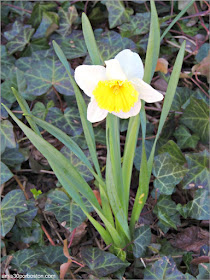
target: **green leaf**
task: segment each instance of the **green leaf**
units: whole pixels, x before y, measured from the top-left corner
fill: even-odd
[[[201,62],[204,58],[208,56],[208,53],[210,48],[210,44],[206,43],[204,43],[199,49],[197,54],[196,54],[195,58],[198,63]]]
[[[24,249],[18,251],[11,255],[13,256],[12,260],[10,264],[14,270],[15,269],[16,269],[18,273],[22,273],[27,274],[25,273],[30,272],[30,269],[38,264],[38,260],[41,254],[41,252],[36,252],[32,249]]]
[[[57,33],[60,33],[61,35],[66,37],[67,36],[71,33],[72,29],[72,23],[73,23],[77,20],[78,16],[78,14],[75,6],[70,6],[70,3],[68,9],[65,9],[65,10],[61,7],[60,7],[58,12],[59,20],[59,28],[57,31]]]
[[[57,190],[53,190],[55,191],[50,192],[47,197],[47,201],[45,205],[45,211],[49,211],[55,214],[56,218],[59,222],[63,224],[63,226],[67,228],[71,231],[80,225],[86,218],[86,216],[78,205],[71,199],[62,191]],[[93,209],[89,207],[89,205],[86,200],[86,205],[90,212]]]
[[[82,26],[83,34],[88,51],[89,54],[91,59],[92,64],[96,65],[100,65],[103,64],[103,60],[101,58],[100,54],[98,50],[98,47],[96,43],[92,28],[89,20],[85,13],[83,13],[82,16]]]
[[[31,227],[33,219],[34,219],[37,214],[38,210],[39,209],[35,206],[35,202],[31,200],[27,200],[26,203],[28,210],[25,211],[21,213],[16,216],[17,221],[16,222],[19,227]]]
[[[12,54],[18,51],[23,51],[26,46],[29,42],[34,32],[34,30],[35,29],[27,27],[29,28],[24,28],[24,30],[19,33],[15,38],[8,42],[6,46],[8,50],[9,54]]]
[[[57,5],[55,2],[48,2],[46,3],[37,3],[34,5],[30,20],[30,21],[33,26],[33,27],[37,28],[41,22],[42,18],[43,12],[50,11],[56,11]]]
[[[11,29],[8,31],[4,32],[4,37],[9,41],[16,37],[20,32],[21,31],[25,28],[24,27],[20,22],[16,20],[12,25]],[[29,25],[28,27],[30,27]]]
[[[190,104],[187,106],[181,118],[181,122],[194,132],[200,136],[202,142],[207,143],[208,143],[209,139],[209,108],[207,104],[204,101],[193,98],[191,98]]]
[[[0,175],[1,180],[1,184],[3,184],[13,177],[13,174],[7,166],[1,161],[1,177]]]
[[[136,49],[135,44],[133,41],[127,38],[123,38],[120,34],[114,31],[108,31],[103,33],[101,29],[96,29],[94,32],[96,39],[97,45],[101,56],[104,61],[106,60],[113,59],[118,53],[124,49],[129,49],[133,51]],[[84,62],[84,64],[91,64],[89,56],[88,55]]]
[[[44,120],[45,119],[48,112],[48,110],[42,102],[36,102],[31,112],[33,115],[39,118]]]
[[[39,265],[36,266],[31,268],[30,271],[27,272],[27,274],[31,280],[40,280],[40,275],[44,275],[46,279],[47,278],[50,278],[52,280],[58,280],[60,279],[58,275],[55,270],[47,266]]]
[[[209,160],[209,154],[205,149],[204,151],[199,153],[187,154],[186,157],[188,165],[189,170],[182,182],[184,189],[200,188],[204,188],[207,189],[210,184]]]
[[[195,93],[190,88],[184,87],[177,87],[176,90],[173,101],[171,106],[171,110],[174,111],[182,111],[182,109],[185,109],[188,104],[189,100],[189,98]]]
[[[147,248],[151,241],[151,231],[149,226],[145,225],[135,229],[134,234],[134,238],[133,245],[134,243],[133,253],[136,258],[139,258],[143,256]]]
[[[65,146],[59,151],[69,160],[70,160],[71,164],[74,165],[74,166],[87,182],[91,181],[94,178],[92,174],[84,163],[79,159],[78,158],[70,149]],[[88,160],[91,162],[91,158],[88,150],[87,149],[84,153]]]
[[[150,20],[151,14],[148,12],[144,13],[138,13],[133,16],[130,17],[130,21],[127,23],[123,23],[119,28],[120,32],[123,37],[131,37],[136,35],[140,35],[148,33],[150,28]]]
[[[141,162],[142,152],[142,141],[140,145],[141,146],[137,146],[135,151],[134,164],[135,168],[139,171],[140,171]],[[147,158],[148,159],[154,142],[154,140],[145,140],[145,146]]]
[[[174,189],[174,188],[183,178],[187,171],[187,169],[185,168],[172,158],[170,154],[168,153],[164,153],[159,155],[154,158],[153,173],[153,174],[156,178],[154,182],[154,187],[159,190],[160,193],[163,194],[169,195],[173,193]]]
[[[61,63],[53,57],[52,58],[48,58],[42,59],[39,61],[33,63],[33,68],[29,69],[31,70],[26,71],[25,76],[27,83],[28,88],[27,89],[27,93],[39,96],[45,93],[51,89],[53,87],[60,93],[66,95],[73,95],[74,93],[72,86],[65,69]]]
[[[111,253],[108,253],[97,248],[86,247],[86,248],[83,247],[81,251],[83,261],[84,261],[86,265],[90,268],[91,272],[95,274],[97,276],[102,277],[117,271],[122,268],[123,268],[127,267],[129,263],[125,262],[124,262]]]
[[[82,124],[87,144],[94,164],[97,173],[101,178],[101,173],[97,155],[96,150],[94,133],[92,125],[87,119],[87,107],[79,89],[70,72],[70,68],[67,60],[63,52],[56,42],[54,40],[53,42],[53,46],[57,55],[65,68],[71,82],[74,89],[75,95],[76,98]]]
[[[122,24],[122,23],[127,22],[130,20],[130,16],[129,11],[125,9],[123,2],[118,0],[106,0],[102,2],[106,5],[108,12],[108,17],[109,25],[110,29],[111,29]]]
[[[13,130],[13,126],[11,122],[7,120],[2,120],[1,123],[0,132],[1,130],[1,153],[4,152],[5,148],[15,148],[16,146],[16,144]]]
[[[67,262],[68,259],[65,256],[63,252],[63,247],[59,246],[55,246],[47,245],[49,246],[44,246],[39,249],[41,251],[41,255],[40,259],[45,263],[49,265],[51,265],[57,263],[61,264]]]
[[[41,247],[44,243],[43,238],[43,231],[41,227],[40,223],[36,222],[37,221],[32,221],[32,225],[29,227],[23,227],[19,232],[20,235],[17,241],[21,241],[26,244],[32,243],[31,244],[35,243],[40,245]]]
[[[30,11],[31,11],[34,4],[32,2],[26,1],[21,1],[17,0],[19,1],[14,1],[13,3],[14,7],[10,7],[10,12],[11,10],[14,14],[15,12],[15,16],[19,15],[19,19],[21,19],[21,21],[25,20],[30,17]]]
[[[42,37],[47,37],[58,28],[58,16],[56,13],[50,12],[43,12],[42,19],[40,24],[33,36],[33,39],[44,38]]]
[[[78,30],[73,30],[73,31],[70,35],[65,37],[62,39],[60,39],[54,36],[55,39],[54,39],[61,47],[67,59],[72,59],[80,57],[83,57],[87,55],[87,49],[82,31]],[[60,40],[60,45],[59,43]]]
[[[156,280],[165,279],[170,280],[181,279],[185,279],[184,274],[183,274],[177,269],[176,264],[172,258],[170,257],[165,256],[163,257],[154,263],[153,263],[151,267],[147,267],[144,271],[144,279]]]
[[[145,68],[143,80],[148,83],[150,83],[154,73],[159,55],[160,43],[160,30],[158,16],[155,5],[155,1],[150,1],[151,9],[151,20],[149,37],[145,63]]]
[[[167,153],[171,156],[172,160],[173,160],[177,163],[181,165],[184,165],[186,162],[186,160],[181,151],[177,145],[173,140],[170,140],[158,150],[158,154]]]
[[[197,279],[201,280],[208,279],[209,279],[210,275],[210,264],[208,263],[207,263],[203,264],[204,265],[200,264],[198,265],[199,273],[197,277]]]
[[[176,209],[176,203],[173,201],[172,201],[170,197],[165,195],[160,195],[160,196],[156,205],[154,209],[154,213],[158,216],[159,219],[162,224],[168,227],[172,227],[176,229],[176,226],[180,224],[179,214]]]
[[[6,149],[2,155],[1,154],[1,159],[5,164],[9,166],[14,167],[17,165],[19,165],[23,162],[25,161],[25,157],[24,156],[19,150],[20,149],[15,148],[13,149]]]
[[[172,74],[171,75],[164,100],[164,102],[161,115],[157,133],[153,147],[148,161],[148,165],[149,173],[152,168],[155,151],[156,145],[158,138],[160,135],[167,117],[169,113],[170,109],[174,96],[178,82],[180,74],[184,56],[186,43],[185,40],[182,44],[176,59]]]
[[[66,133],[73,136],[77,135],[82,133],[82,128],[79,115],[78,109],[74,107],[70,107],[66,108],[64,112],[62,113],[60,109],[55,107],[51,108],[50,108],[46,117],[46,121],[59,128]]]
[[[14,224],[16,215],[27,210],[27,207],[25,197],[22,191],[20,190],[13,190],[8,193],[7,193],[2,202],[1,207],[1,235],[4,236],[10,231]]]
[[[14,71],[14,67],[15,59],[13,56],[10,56],[7,54],[6,47],[7,46],[1,45],[1,79],[3,80],[7,79],[10,75],[11,71]]]
[[[209,208],[210,203],[208,191],[209,190],[199,189],[197,191],[196,189],[195,195],[192,201],[188,202],[189,203],[185,206],[188,210],[188,216],[189,216],[194,219],[201,220],[209,220],[210,216],[210,206]]]
[[[199,136],[195,134],[191,134],[189,130],[183,125],[179,125],[174,134],[175,138],[177,139],[177,143],[178,145],[181,149],[185,149],[190,148],[195,149],[197,145],[198,141],[200,138]]]

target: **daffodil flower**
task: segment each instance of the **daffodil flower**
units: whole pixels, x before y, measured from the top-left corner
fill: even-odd
[[[124,119],[137,115],[140,111],[141,105],[141,99],[149,103],[160,101],[163,99],[163,95],[154,89],[148,84],[143,81],[144,69],[142,61],[138,54],[133,52],[128,49],[125,49],[116,55],[114,59],[105,61],[106,67],[95,65],[84,65],[78,66],[75,70],[75,80],[79,86],[91,99],[87,109],[87,119],[92,123],[101,121],[110,113]]]

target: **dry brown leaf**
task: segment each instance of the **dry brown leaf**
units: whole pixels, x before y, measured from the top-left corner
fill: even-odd
[[[193,66],[192,69],[192,73],[195,74],[195,72],[199,72],[202,75],[206,76],[209,84],[210,82],[210,50],[208,53],[208,56],[203,59],[200,63]]]
[[[87,225],[84,221],[80,226],[77,227],[75,232],[74,235],[71,245],[72,246],[70,247],[75,246],[80,243],[81,240],[85,235],[87,231],[86,229]],[[68,240],[71,240],[72,232],[68,238]]]
[[[206,231],[196,226],[192,226],[185,229],[181,232],[176,235],[175,238],[171,239],[170,242],[174,247],[184,250],[188,251],[192,251],[196,253],[199,253],[202,246],[206,244],[208,245],[209,239],[209,235],[208,231]]]
[[[156,72],[159,71],[165,74],[169,73],[168,72],[168,64],[169,64],[167,60],[163,58],[159,58],[157,62],[156,68],[155,70]]]
[[[67,259],[68,257],[68,259],[67,263],[63,263],[60,267],[60,279],[64,279],[65,276],[72,262],[68,249],[68,245],[67,241],[68,242],[66,238],[63,242],[63,252],[66,257]]]

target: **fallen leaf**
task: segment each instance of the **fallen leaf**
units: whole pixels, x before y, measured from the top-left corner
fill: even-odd
[[[80,226],[77,227],[75,232],[74,235],[71,245],[72,246],[70,247],[75,246],[80,243],[81,240],[85,235],[87,231],[86,229],[87,225],[84,221]],[[74,232],[71,232],[71,234],[67,237],[69,238],[67,238],[69,242],[71,239],[72,234]]]
[[[209,235],[208,231],[207,231],[195,226],[191,226],[191,227],[186,228],[176,235],[174,239],[174,235],[172,239],[170,239],[170,243],[175,247],[180,249],[188,251],[192,251],[196,253],[199,253],[202,246],[206,244],[208,245],[209,239]]]
[[[169,64],[167,60],[163,58],[159,58],[157,62],[156,68],[155,70],[156,72],[159,71],[165,74],[169,73],[168,72],[168,64]]]
[[[202,75],[207,77],[208,83],[210,83],[210,50],[208,53],[208,56],[203,59],[200,63],[193,66],[192,68],[192,72],[194,75],[197,71],[198,72]]]
[[[63,242],[64,247],[63,248],[63,252],[66,257],[67,259],[68,257],[68,261],[67,262],[62,264],[60,267],[60,279],[64,279],[65,276],[72,262],[68,249],[67,239],[66,238]]]

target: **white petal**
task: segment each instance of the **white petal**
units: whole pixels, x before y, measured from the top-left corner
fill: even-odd
[[[143,79],[144,71],[144,67],[142,61],[140,57],[137,53],[130,51],[132,50],[126,49],[116,55],[115,58],[116,59],[119,61],[120,65],[128,80],[135,78]]]
[[[115,79],[118,80],[125,80],[127,79],[126,76],[121,68],[119,61],[115,59],[110,59],[112,60],[105,61],[106,67],[106,75],[109,80]]]
[[[139,93],[139,99],[142,99],[148,103],[151,103],[161,101],[163,99],[163,95],[159,92],[153,88],[148,84],[143,81],[144,80],[136,79],[132,79],[131,82],[135,88]]]
[[[126,119],[133,116],[137,115],[140,111],[141,107],[141,101],[138,101],[131,109],[129,112],[125,112],[127,113],[120,111],[122,112],[116,113],[112,112],[112,114],[113,114],[119,117],[119,118]]]
[[[93,98],[89,104],[87,110],[87,119],[91,122],[93,123],[98,122],[102,120],[107,117],[108,111],[103,109],[99,108],[95,99]]]
[[[97,65],[98,66],[92,65],[79,65],[75,70],[74,76],[76,81],[76,82],[79,86],[84,92],[87,95],[91,97],[93,91],[97,85],[99,81],[106,80],[106,71],[105,67]]]

